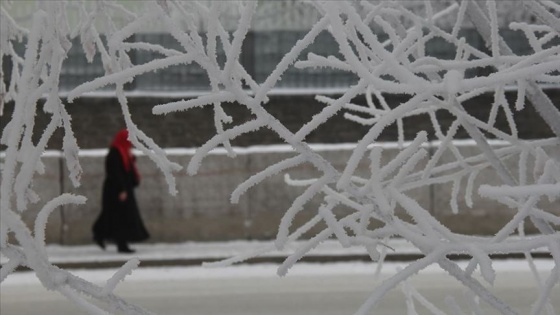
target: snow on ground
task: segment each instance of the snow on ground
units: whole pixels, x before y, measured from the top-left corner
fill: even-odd
[[[202,260],[210,260],[222,259],[241,254],[254,251],[261,247],[271,245],[272,241],[240,241],[212,242],[187,242],[183,243],[133,244],[137,252],[132,255],[125,255],[117,253],[115,247],[109,243],[105,251],[94,245],[71,246],[55,245],[47,245],[46,249],[50,260],[52,264],[75,263],[87,263],[125,261],[133,257],[137,257],[142,261]],[[317,256],[333,257],[369,255],[363,247],[355,247],[343,248],[337,240],[326,240],[306,256],[312,257]],[[414,255],[421,254],[419,250],[404,239],[392,239],[386,244],[394,250],[387,250],[387,256],[395,254],[402,255]],[[286,257],[294,251],[297,247],[302,245],[302,241],[297,241],[286,245],[285,250],[277,250],[267,253],[265,257]],[[366,265],[368,270],[373,271],[371,263],[355,264],[355,266]],[[213,273],[223,269],[217,268],[202,268]],[[294,270],[302,269],[298,266],[307,266],[303,263],[298,263]],[[0,256],[0,262],[4,264],[7,260],[4,256]],[[521,262],[521,265],[526,266],[526,262]]]
[[[278,277],[276,271],[279,265],[275,264],[253,264],[225,267],[210,268],[199,266],[177,267],[148,267],[136,269],[126,280],[127,282],[164,281],[184,281],[190,279],[243,278]],[[341,263],[300,263],[295,265],[286,277],[294,276],[353,275],[375,276],[377,264],[369,262],[343,262]],[[73,274],[89,281],[98,282],[110,278],[118,269],[97,269],[89,270],[83,269],[73,270]],[[527,271],[529,267],[525,260],[500,260],[494,262],[493,266],[497,273],[506,272]],[[1,286],[23,285],[40,283],[35,274],[31,272],[17,272],[9,277],[3,282]],[[381,277],[389,276],[408,265],[404,262],[385,262],[382,269]],[[556,266],[553,260],[542,259],[536,259],[535,264],[538,271],[549,271]],[[423,270],[419,274],[441,274],[446,273],[438,265],[431,265]],[[466,268],[468,261],[459,262],[460,268]]]
[[[138,251],[133,255],[141,260],[165,260],[188,259],[214,259],[225,258],[255,250],[260,247],[272,244],[272,242],[262,241],[228,241],[226,242],[189,242],[173,244],[168,243],[150,244],[134,244],[133,247]],[[109,244],[105,251],[94,245],[74,246],[46,245],[47,253],[52,263],[102,262],[120,260],[130,256],[117,253],[114,246]],[[332,240],[327,240],[311,252],[309,256],[333,256],[368,255],[363,247],[342,248],[339,242]],[[403,254],[420,254],[417,249],[404,240],[391,240],[388,245],[395,249],[394,253]],[[299,241],[287,244],[285,250],[268,252],[266,257],[284,257],[292,253],[294,249],[303,242]],[[0,262],[5,263],[6,257],[0,257]]]

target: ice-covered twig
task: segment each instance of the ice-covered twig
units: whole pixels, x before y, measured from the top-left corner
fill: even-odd
[[[251,187],[256,185],[264,180],[269,177],[279,173],[289,168],[295,167],[305,162],[306,161],[304,157],[299,155],[292,158],[284,160],[276,164],[272,165],[268,167],[264,170],[252,176],[244,182],[239,185],[232,193],[231,198],[231,203],[237,203],[240,197],[245,191]]]
[[[535,184],[537,185],[515,186],[509,186],[505,185],[494,187],[487,185],[481,185],[479,189],[479,195],[486,197],[493,197],[493,198],[505,196],[520,197],[534,196],[538,196],[547,195],[552,200],[557,199],[560,194],[560,184]]]
[[[87,301],[83,298],[79,296],[76,292],[67,286],[59,288],[59,292],[82,309],[91,315],[109,315],[109,313],[103,310],[97,306]]]
[[[87,199],[83,196],[78,196],[66,193],[59,196],[53,199],[46,204],[41,210],[38,214],[35,221],[34,232],[35,239],[39,247],[44,251],[45,237],[45,232],[47,221],[49,216],[56,208],[65,204],[84,204]]]
[[[131,274],[133,270],[137,268],[140,262],[137,258],[133,258],[128,261],[122,266],[119,269],[111,278],[107,280],[106,284],[103,288],[102,294],[108,294],[113,292],[119,282],[123,281],[125,277]]]
[[[420,293],[407,281],[405,281],[402,285],[402,289],[405,293],[407,295],[407,299],[411,300],[415,299],[416,300],[423,306],[427,309],[434,315],[444,315],[446,314],[428,300]]]
[[[376,288],[374,292],[357,311],[355,315],[362,314],[368,314],[376,305],[383,296],[390,290],[416,273],[437,261],[437,259],[441,256],[442,252],[438,251],[433,251],[433,252],[411,264],[407,266],[390,278],[384,281]]]
[[[222,145],[235,158],[230,142],[244,134],[266,128],[292,147],[295,155],[280,160],[245,180],[232,192],[231,201],[236,202],[248,189],[282,172],[294,174],[300,164],[314,167],[314,177],[284,175],[286,184],[302,190],[283,215],[274,244],[210,265],[221,266],[236,263],[288,246],[296,240],[302,240],[277,271],[284,276],[294,264],[328,238],[335,236],[343,247],[363,246],[380,271],[392,237],[404,238],[426,256],[414,262],[378,287],[358,312],[366,313],[391,289],[403,282],[411,311],[416,301],[438,315],[441,309],[407,284],[414,274],[431,264],[438,264],[468,290],[467,299],[471,312],[480,312],[479,298],[504,315],[516,312],[495,296],[492,288],[483,286],[473,275],[479,265],[482,278],[491,285],[496,275],[491,256],[497,253],[524,253],[540,290],[532,312],[550,311],[551,288],[558,283],[558,267],[542,282],[531,261],[530,252],[548,247],[555,261],[560,263],[560,235],[552,228],[560,223],[560,217],[542,207],[540,201],[558,202],[560,174],[557,160],[547,152],[560,144],[560,111],[536,83],[559,83],[559,48],[550,44],[559,37],[558,6],[550,1],[524,1],[525,8],[537,17],[538,23],[513,19],[508,27],[521,31],[532,52],[516,56],[501,37],[503,0],[465,0],[453,3],[430,1],[386,1],[370,2],[312,1],[300,5],[312,5],[319,18],[261,82],[256,82],[241,60],[245,39],[265,2],[189,2],[171,1],[145,2],[147,10],[135,12],[109,0],[86,7],[85,3],[72,3],[81,20],[72,34],[66,24],[65,3],[54,3],[36,14],[30,31],[23,30],[2,6],[2,31],[0,51],[13,61],[11,82],[2,101],[15,100],[14,113],[0,137],[6,148],[0,185],[2,219],[0,248],[9,261],[0,274],[3,280],[20,265],[33,269],[46,287],[58,290],[92,314],[105,312],[85,302],[82,293],[106,304],[108,312],[147,313],[116,298],[110,291],[138,262],[129,262],[110,280],[104,290],[52,267],[42,247],[44,236],[42,230],[53,207],[70,196],[63,195],[47,204],[36,220],[34,236],[13,211],[26,210],[30,201],[40,201],[32,190],[35,175],[45,170],[40,156],[57,127],[64,128],[63,152],[73,185],[80,184],[79,148],[72,131],[70,114],[57,94],[61,64],[69,50],[69,39],[79,35],[87,61],[99,53],[106,73],[71,90],[68,101],[107,85],[113,85],[133,144],[153,160],[165,177],[172,193],[176,192],[174,174],[181,167],[168,159],[163,150],[133,122],[123,85],[141,75],[187,64],[196,64],[207,74],[210,84],[209,93],[193,99],[159,104],[153,108],[153,114],[166,114],[211,105],[216,133],[193,156],[186,170],[195,175],[208,153]],[[326,106],[294,132],[267,109],[269,91],[293,68],[329,68],[353,77],[358,82],[339,95],[315,97]],[[304,141],[313,132],[333,121],[338,113],[368,128],[357,139],[349,158],[341,166]],[[491,238],[457,233],[438,220],[435,214],[460,212],[462,195],[468,207],[492,212],[494,204],[510,207],[513,216]],[[522,140],[515,118],[528,100],[555,137],[542,140]],[[128,40],[154,22],[180,45],[178,49]],[[414,189],[438,190],[437,185],[448,185],[450,189],[437,191],[450,201],[446,209],[428,209],[415,198]],[[40,135],[34,134],[37,103],[44,93],[47,97],[43,109],[51,116],[46,128]],[[490,108],[487,117],[474,116],[466,106],[482,93],[494,93],[493,103],[469,105]],[[245,108],[252,114],[251,120],[239,123],[225,113],[223,105],[226,101]],[[337,56],[316,52],[312,44],[321,33],[333,38]],[[429,123],[407,143],[407,120],[413,117],[427,118]],[[376,145],[389,127],[396,127],[394,155]],[[470,157],[455,141],[464,129],[480,150]],[[429,42],[443,39],[450,48],[451,60],[430,52]],[[470,22],[486,42],[486,50],[462,35]],[[133,50],[156,52],[157,58],[144,64],[133,64]],[[473,256],[465,271],[445,256],[453,253]],[[305,208],[316,213],[306,222],[294,227],[294,218]],[[23,56],[15,51],[13,42],[26,33],[28,45]],[[517,84],[518,93],[513,105],[506,96],[506,85]],[[527,235],[521,232],[527,219],[536,224],[538,235]],[[475,76],[467,74],[491,66],[491,74]],[[509,128],[497,128],[496,123],[503,113]],[[496,172],[495,182],[483,182],[488,171]],[[125,25],[120,25],[111,18],[117,13],[123,15]],[[455,302],[449,302],[454,314],[464,314]],[[314,237],[303,239],[304,234],[323,226]],[[10,245],[8,235],[13,234],[22,247]],[[220,45],[225,53],[225,63],[217,60]],[[102,32],[95,24],[100,18],[107,22]],[[440,119],[441,112],[452,115],[450,122]],[[224,15],[233,15],[230,25],[224,24]],[[497,147],[487,138],[498,138],[502,147]],[[473,192],[484,197],[484,208]],[[402,220],[403,212],[414,221]],[[366,104],[358,105],[363,94]],[[364,160],[370,170],[363,172]],[[517,228],[519,237],[511,238]]]

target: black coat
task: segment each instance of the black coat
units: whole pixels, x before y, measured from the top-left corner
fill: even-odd
[[[102,210],[93,227],[93,231],[94,239],[105,240],[112,240],[118,243],[135,242],[146,240],[149,236],[141,218],[134,194],[134,188],[140,184],[132,166],[128,172],[125,170],[123,162],[118,149],[111,147],[105,161],[105,165],[106,175],[103,186],[102,201]],[[127,191],[127,199],[124,201],[120,201],[118,196],[123,191]]]

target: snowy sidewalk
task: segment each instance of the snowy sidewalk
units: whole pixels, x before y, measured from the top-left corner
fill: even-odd
[[[174,244],[133,244],[137,252],[129,255],[117,253],[114,245],[108,245],[105,251],[94,245],[78,246],[69,246],[51,245],[47,246],[48,255],[52,263],[64,268],[107,268],[118,267],[132,257],[138,257],[141,261],[141,266],[176,266],[199,265],[205,262],[211,262],[255,251],[264,246],[272,246],[272,241],[230,241],[226,242],[190,242]],[[300,260],[308,262],[370,261],[369,256],[363,247],[343,248],[336,240],[327,240]],[[408,261],[417,259],[424,256],[406,240],[394,239],[387,244],[393,249],[387,249],[387,261]],[[302,243],[297,242],[291,244],[281,251],[272,251],[256,258],[249,259],[246,263],[280,263]],[[551,254],[545,250],[533,252],[534,257],[549,258]],[[522,255],[496,255],[495,258],[521,258]],[[452,255],[450,259],[469,259],[467,255]],[[6,263],[5,257],[1,257],[0,262]]]

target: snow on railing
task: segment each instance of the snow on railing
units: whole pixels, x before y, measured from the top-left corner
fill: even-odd
[[[540,209],[538,201],[560,202],[560,162],[548,150],[560,144],[560,112],[538,85],[560,83],[560,48],[552,43],[560,37],[559,6],[548,0],[522,1],[525,8],[534,15],[536,22],[512,21],[507,27],[524,32],[533,54],[517,57],[500,36],[496,1],[461,0],[437,11],[430,1],[416,1],[416,10],[399,1],[308,1],[320,17],[303,38],[298,41],[263,82],[256,82],[240,63],[241,47],[257,9],[257,1],[145,1],[145,9],[132,13],[115,1],[98,1],[88,10],[83,2],[39,1],[29,30],[19,26],[9,13],[10,2],[2,2],[0,53],[12,61],[9,87],[0,82],[1,106],[13,101],[14,110],[0,140],[5,149],[0,187],[0,250],[10,260],[2,267],[0,280],[4,280],[19,266],[29,266],[47,289],[56,290],[91,314],[114,312],[150,314],[112,294],[116,285],[139,264],[135,259],[127,263],[101,288],[50,264],[44,248],[43,230],[49,214],[58,205],[86,202],[84,197],[65,194],[45,203],[32,189],[34,175],[45,170],[40,158],[50,137],[58,127],[64,129],[63,152],[73,185],[80,185],[79,148],[72,131],[71,118],[59,93],[58,84],[62,63],[72,44],[69,39],[79,35],[88,61],[99,52],[106,74],[79,86],[67,94],[68,102],[107,85],[113,85],[133,144],[156,164],[165,176],[171,194],[177,193],[173,174],[183,167],[168,160],[164,150],[136,126],[129,112],[124,84],[133,81],[137,75],[196,62],[209,75],[211,91],[191,99],[155,105],[152,112],[158,115],[210,105],[214,111],[215,136],[198,149],[185,169],[194,176],[210,151],[223,146],[233,159],[236,155],[229,142],[246,133],[267,128],[292,147],[296,155],[272,165],[240,184],[230,197],[233,203],[250,188],[275,174],[285,173],[286,184],[301,187],[303,192],[284,213],[274,244],[209,266],[226,265],[254,257],[296,241],[322,221],[326,228],[300,245],[277,270],[283,276],[302,257],[325,240],[335,237],[343,247],[363,246],[380,267],[392,237],[408,239],[424,255],[378,285],[361,307],[356,307],[358,315],[369,313],[389,290],[401,285],[411,315],[417,302],[436,315],[444,312],[411,286],[409,279],[428,266],[437,264],[471,292],[463,310],[452,296],[445,299],[453,314],[480,313],[479,301],[483,301],[502,314],[518,314],[491,291],[496,274],[491,257],[493,253],[524,253],[534,276],[538,295],[531,313],[555,314],[550,302],[552,289],[560,280],[560,216]],[[289,68],[328,67],[351,73],[359,80],[339,96],[316,96],[326,107],[294,133],[267,111],[268,95]],[[474,192],[511,208],[514,215],[490,241],[453,232],[407,194],[411,189],[438,184],[451,184],[449,212],[458,213],[458,195],[464,193],[467,205],[473,207]],[[339,170],[304,139],[341,110],[347,119],[370,127],[356,145],[344,168]],[[514,115],[526,106],[533,106],[555,136],[545,140],[520,140]],[[129,43],[126,39],[155,23],[181,45],[181,51],[146,43]],[[382,164],[383,147],[372,146],[386,127],[397,125],[400,153],[386,164]],[[322,31],[330,34],[338,45],[340,56],[301,55]],[[536,273],[530,254],[532,249],[548,247],[556,265],[545,280]],[[463,104],[482,93],[494,93],[492,102],[487,118],[472,117]],[[419,132],[411,143],[404,140],[404,118],[421,115],[429,117],[432,129]],[[426,43],[434,38],[442,38],[455,48],[455,59],[446,61],[426,54]],[[485,40],[488,50],[483,51],[468,44],[458,33],[468,20]],[[453,141],[461,127],[475,142],[481,153],[464,157]],[[303,225],[294,227],[293,218],[316,196],[324,199],[315,216]],[[236,123],[220,106],[226,101],[248,108],[254,119]],[[145,64],[134,64],[127,54],[133,49],[160,51],[162,56]],[[27,209],[29,203],[44,202],[33,229],[26,227],[19,214]],[[47,127],[36,135],[35,120],[39,98],[48,95],[42,109],[52,117]],[[316,178],[293,178],[289,170],[301,164],[310,164],[321,174]],[[490,170],[497,172],[501,185],[474,187],[478,174]],[[224,26],[222,16],[238,10],[237,26],[231,35]],[[473,257],[465,271],[446,256],[461,253]],[[430,131],[442,144],[430,156],[423,147]],[[482,67],[493,67],[489,75],[465,79],[465,71]],[[512,105],[505,97],[505,86],[517,85],[518,97]],[[384,100],[390,94],[409,95],[403,103],[391,106]],[[448,113],[455,119],[446,130],[440,123],[437,113]],[[506,116],[509,131],[499,130],[494,124],[500,112]],[[22,56],[13,49],[13,43],[25,37],[28,44]],[[503,161],[516,158],[519,162],[519,174],[513,174]],[[68,23],[69,9],[81,17],[72,33]],[[530,221],[540,231],[538,235],[524,235],[524,224]],[[370,166],[369,174],[357,174],[358,163],[366,158]],[[217,62],[217,44],[226,50],[226,62]],[[500,139],[507,144],[498,149],[490,146],[488,138]],[[116,14],[126,17],[124,28],[111,21]],[[366,106],[352,104],[353,98],[366,95]],[[406,221],[396,214],[399,206],[414,220]],[[455,21],[452,28],[438,27],[440,19]],[[104,310],[86,300],[86,295],[104,303]],[[384,32],[390,39],[383,44],[375,32]],[[107,42],[102,41],[97,26],[102,23]],[[201,18],[203,23],[189,23],[191,14]],[[453,162],[441,159],[446,151],[451,151]],[[337,216],[339,207],[346,209],[346,216]],[[478,267],[482,280],[473,276]],[[513,240],[507,236],[518,233],[519,237]]]

